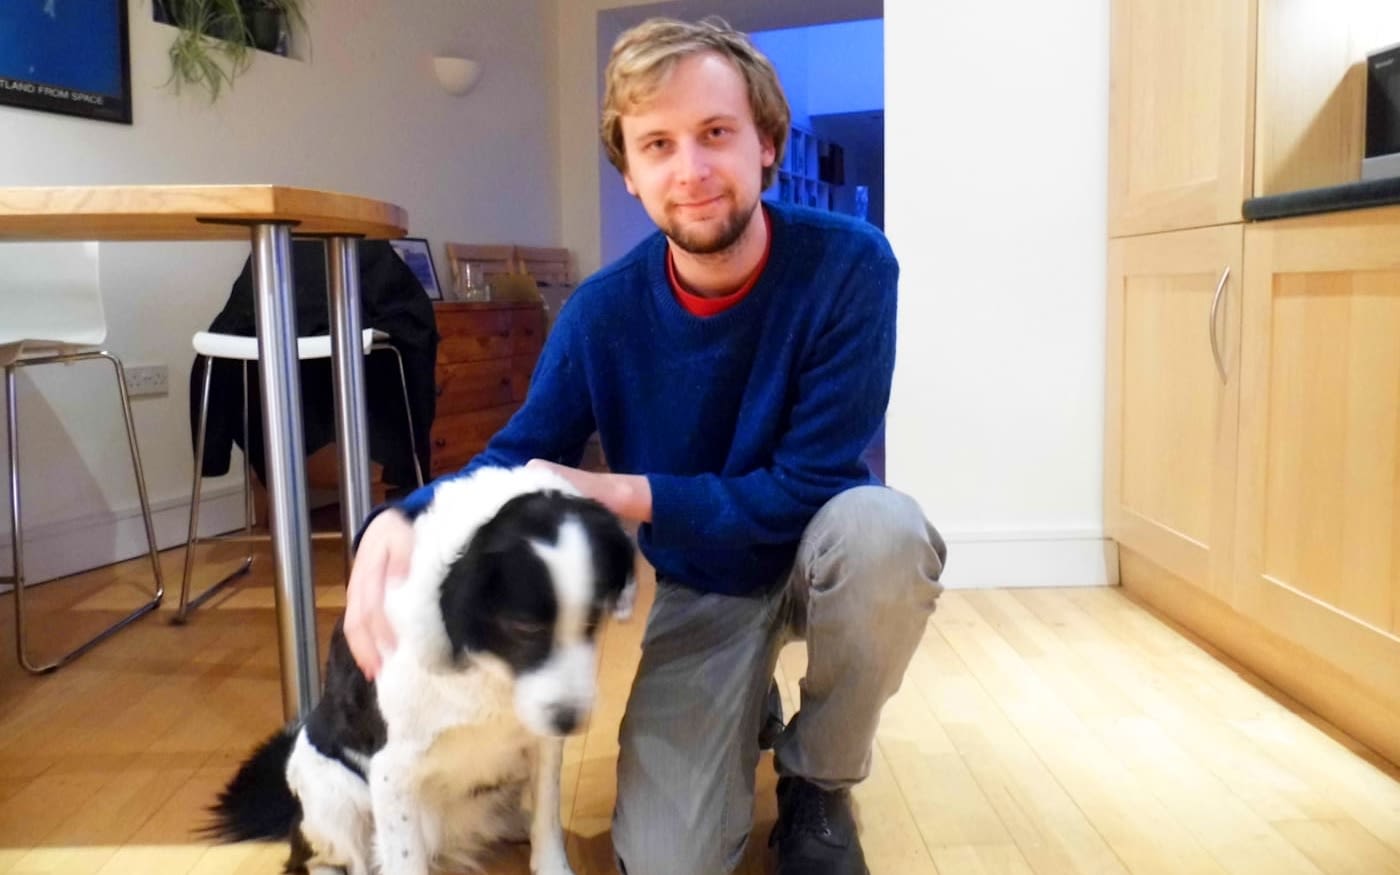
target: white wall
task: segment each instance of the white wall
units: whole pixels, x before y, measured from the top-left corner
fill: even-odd
[[[921,0],[885,0],[887,229],[902,266],[899,324],[900,347],[888,424],[888,470],[891,481],[914,495],[951,543],[950,579],[955,585],[1096,583],[1116,579],[1116,570],[1105,560],[1102,507],[1108,3],[929,4]]]
[[[263,182],[330,189],[391,201],[408,209],[411,234],[431,240],[440,275],[447,271],[441,245],[446,241],[556,243],[559,238],[557,20],[552,0],[413,0],[411,14],[396,0],[338,0],[308,5],[311,42],[300,61],[263,54],[216,105],[192,90],[178,96],[163,86],[168,74],[166,50],[175,30],[151,22],[149,2],[130,3],[134,124],[129,127],[0,107],[0,185]],[[106,561],[139,543],[139,529],[130,516],[136,504],[115,400],[108,404],[106,375],[95,365],[75,369],[41,368],[20,379],[29,576],[38,579]],[[161,508],[162,543],[181,540],[192,466],[186,395],[191,333],[205,326],[222,305],[248,251],[240,244],[127,244],[101,246],[101,279],[108,306],[108,347],[130,364],[164,363],[170,367],[170,395],[134,401],[151,498]],[[429,57],[444,52],[468,54],[484,64],[481,80],[465,98],[445,95],[432,78]],[[207,494],[228,493],[231,479],[206,483]]]
[[[599,50],[598,13],[602,10],[644,5],[657,6],[656,0],[556,0],[558,12],[559,136],[557,159],[561,213],[561,243],[574,253],[578,274],[586,276],[601,267],[601,210],[599,188],[602,173],[616,174],[602,156],[598,132],[602,97],[599,71],[607,56]]]

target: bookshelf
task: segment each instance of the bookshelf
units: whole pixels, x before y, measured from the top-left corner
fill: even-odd
[[[779,202],[803,205],[825,210],[833,210],[835,189],[844,183],[844,154],[840,145],[820,138],[810,131],[795,126],[790,129],[789,141],[774,184],[765,194],[768,199]]]

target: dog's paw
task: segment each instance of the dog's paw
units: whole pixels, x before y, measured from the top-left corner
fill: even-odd
[[[531,865],[531,871],[532,875],[574,875],[574,872],[565,858],[538,863],[532,860]]]
[[[530,863],[530,868],[532,875],[574,875],[562,845],[552,846],[532,848]]]
[[[630,577],[615,604],[612,613],[614,618],[620,621],[630,620],[633,615],[637,593],[637,585],[635,577]]]

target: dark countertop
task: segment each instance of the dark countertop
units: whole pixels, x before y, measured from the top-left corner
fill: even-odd
[[[1301,190],[1249,199],[1243,203],[1243,216],[1248,222],[1322,213],[1326,213],[1374,207],[1400,203],[1400,177],[1367,180],[1333,186]]]

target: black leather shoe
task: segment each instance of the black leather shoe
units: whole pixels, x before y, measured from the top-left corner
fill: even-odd
[[[773,749],[779,737],[785,729],[781,696],[776,681],[770,684],[766,702],[764,722],[759,732],[759,747],[760,751]]]
[[[770,846],[776,846],[778,857],[778,875],[869,875],[851,808],[851,798],[848,790],[828,791],[797,777],[781,777],[777,787],[779,808],[778,819],[769,840]]]

